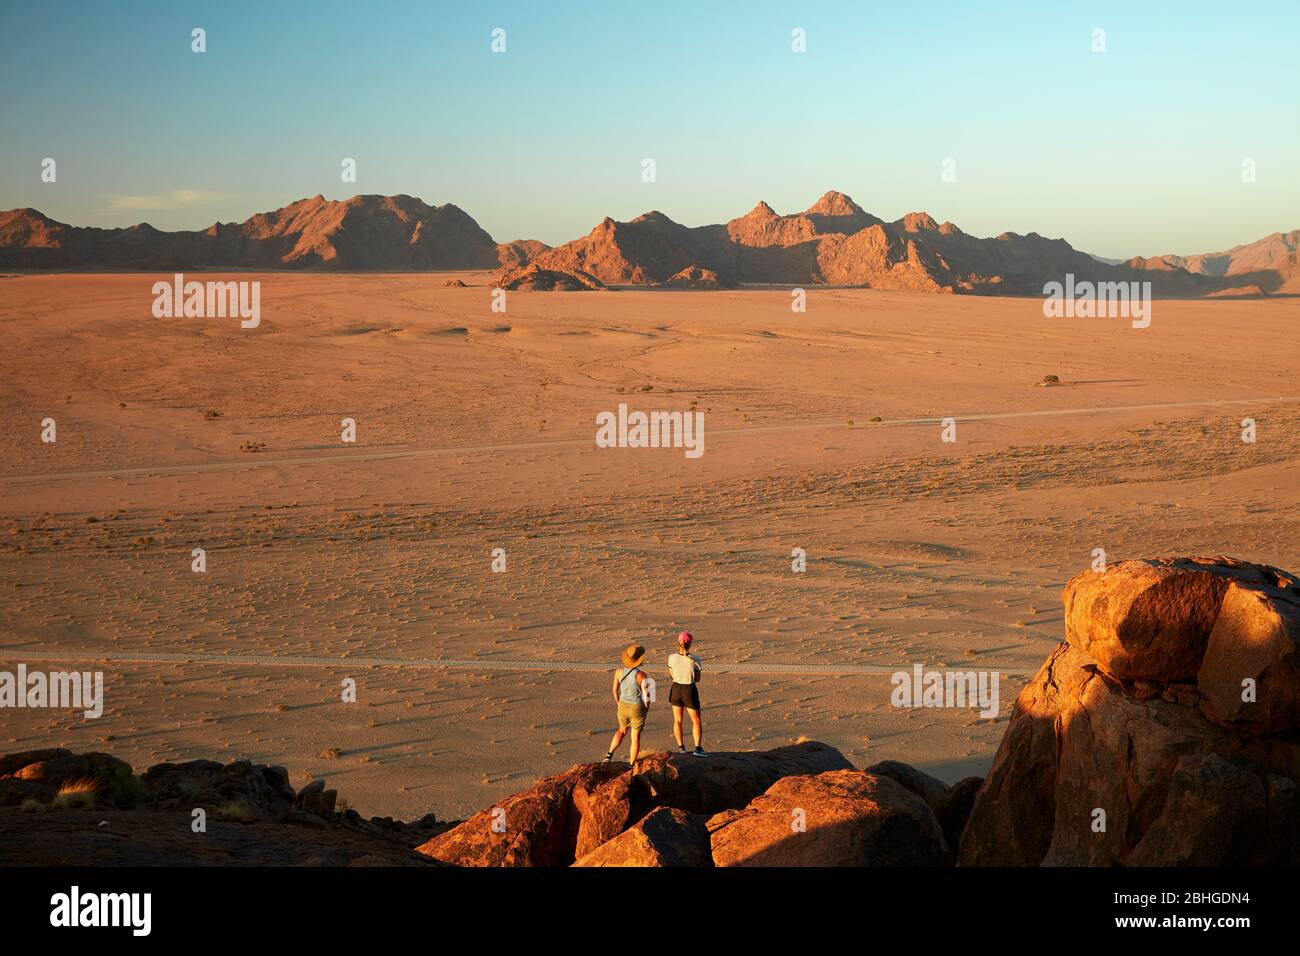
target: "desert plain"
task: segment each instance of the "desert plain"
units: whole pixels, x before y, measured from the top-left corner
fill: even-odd
[[[838,747],[857,766],[898,758],[950,782],[987,770],[1017,692],[1062,637],[1061,585],[1096,559],[1220,553],[1291,569],[1299,568],[1300,298],[1156,300],[1148,329],[1114,318],[1045,319],[1041,300],[813,287],[800,314],[786,289],[513,293],[493,312],[489,273],[361,274],[277,273],[195,276],[261,282],[261,324],[245,330],[236,319],[153,318],[151,285],[169,274],[4,275],[0,285],[5,341],[0,406],[0,668],[102,670],[106,689],[102,718],[67,710],[4,710],[0,753],[53,746],[112,752],[135,766],[198,758],[283,764],[297,787],[321,775],[363,814],[456,819],[604,751],[615,720],[608,677],[624,644],[646,645],[649,671],[663,679],[678,630],[692,630],[701,659],[706,750],[758,749],[810,738]],[[973,709],[892,707],[890,674],[919,665],[999,673],[1000,716],[986,719]],[[703,411],[706,453],[595,446],[596,416],[623,403],[636,410]],[[648,717],[646,749],[673,747],[666,699]],[[943,442],[943,418],[956,419],[956,442]],[[41,441],[44,419],[56,420],[57,441]],[[205,549],[206,571],[192,571],[193,548]],[[343,419],[356,422],[356,442],[342,442]]]

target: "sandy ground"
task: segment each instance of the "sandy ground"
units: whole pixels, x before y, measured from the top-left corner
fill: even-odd
[[[261,326],[246,330],[230,319],[153,319],[152,275],[0,277],[5,343],[0,393],[0,668],[102,669],[107,687],[103,718],[56,710],[0,711],[0,751],[55,745],[110,751],[140,768],[161,760],[246,758],[288,766],[296,784],[323,774],[363,814],[462,816],[545,775],[603,755],[613,723],[607,676],[625,642],[645,643],[659,673],[681,627],[699,637],[707,748],[747,750],[813,737],[839,747],[858,765],[901,758],[951,781],[987,768],[1017,691],[1062,635],[1060,587],[1103,547],[1111,558],[1221,552],[1298,570],[1300,300],[1158,301],[1148,330],[1114,319],[1044,319],[1039,301],[812,289],[806,314],[791,314],[787,291],[511,293],[505,314],[491,313],[485,274],[461,274],[471,288],[444,288],[441,276],[270,274],[231,278],[261,281]],[[1001,718],[989,720],[968,709],[894,709],[888,673],[916,663],[1001,673]],[[706,454],[692,461],[677,449],[597,449],[594,416],[621,403],[640,410],[704,410]],[[651,750],[671,744],[665,699],[647,728]],[[956,444],[941,442],[942,417],[958,418]],[[341,419],[356,419],[357,443],[340,441]],[[207,573],[190,571],[194,547],[207,549]],[[1258,441],[1241,442],[1242,418],[1257,420]],[[57,443],[39,440],[45,417],[57,420]],[[340,700],[344,678],[358,682],[358,703]],[[791,571],[794,547],[807,550],[807,572]],[[506,572],[492,572],[492,548],[506,549]],[[1061,386],[1033,387],[1049,373]]]

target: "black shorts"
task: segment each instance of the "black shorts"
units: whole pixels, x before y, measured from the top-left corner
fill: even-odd
[[[683,707],[694,710],[699,711],[700,707],[698,688],[697,684],[682,684],[674,682],[671,687],[669,701],[671,705]]]

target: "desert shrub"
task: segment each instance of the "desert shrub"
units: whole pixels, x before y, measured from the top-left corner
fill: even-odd
[[[255,811],[248,803],[242,800],[236,800],[224,804],[216,809],[216,814],[221,820],[246,823],[254,822],[257,818]]]
[[[61,785],[57,794],[51,803],[51,807],[58,809],[91,809],[95,807],[97,800],[98,782],[90,777],[64,781]]]
[[[115,769],[104,768],[97,775],[97,782],[102,793],[114,806],[123,809],[132,809],[144,803],[149,798],[149,791],[141,779],[122,766]]]

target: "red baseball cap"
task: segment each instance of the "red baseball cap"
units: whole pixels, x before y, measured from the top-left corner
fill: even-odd
[[[688,631],[684,631],[679,634],[678,639],[680,645],[687,647],[689,647],[693,641],[693,636]]]

